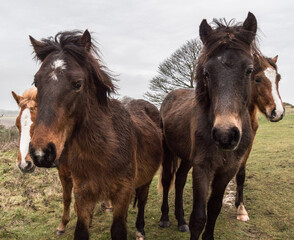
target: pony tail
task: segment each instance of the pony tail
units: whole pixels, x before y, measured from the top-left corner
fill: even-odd
[[[175,154],[169,150],[165,142],[165,140],[163,140],[164,157],[163,158],[162,165],[160,166],[158,180],[157,188],[159,194],[163,194],[163,182],[167,183],[169,188],[169,192],[174,189],[175,183],[175,176],[181,161],[181,159],[177,158]]]
[[[176,173],[181,163],[181,159],[180,158],[176,158],[175,157],[176,161],[173,161],[173,166],[171,172],[172,177],[171,182],[169,188],[169,194],[175,187]],[[158,194],[163,195],[162,175],[162,173],[163,169],[161,165],[159,169],[158,183],[157,186]]]

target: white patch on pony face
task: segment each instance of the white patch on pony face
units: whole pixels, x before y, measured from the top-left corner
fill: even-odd
[[[38,149],[37,151],[36,149],[35,155],[39,157],[43,157],[44,156],[44,152],[40,149]]]
[[[276,107],[276,113],[279,118],[284,112],[283,106],[280,98],[278,94],[276,82],[276,71],[272,68],[268,67],[264,72],[265,76],[270,80],[272,88],[272,94]]]
[[[66,65],[64,61],[65,60],[59,59],[55,60],[52,64],[52,70],[53,70],[51,74],[51,79],[56,81],[58,80],[57,76],[55,72],[56,69],[60,68],[62,70],[66,69]]]
[[[31,115],[30,110],[26,108],[26,109],[23,110],[21,117],[21,128],[20,143],[20,147],[19,147],[21,155],[21,162],[20,166],[23,170],[27,165],[27,161],[26,163],[25,159],[29,151],[29,145],[31,138],[30,133],[30,129],[33,122],[31,120]]]

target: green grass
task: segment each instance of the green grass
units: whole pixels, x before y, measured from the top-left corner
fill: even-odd
[[[235,208],[225,205],[217,221],[215,232],[215,239],[228,240],[249,240],[253,239],[270,240],[294,240],[294,122],[294,108],[287,108],[285,118],[279,123],[270,123],[261,116],[259,128],[247,167],[247,177],[245,187],[245,203],[251,220],[245,223],[235,220]],[[56,169],[38,169],[32,174],[22,174],[15,166],[17,151],[16,147],[12,145],[7,149],[0,152],[0,239],[22,239],[26,240],[41,239],[72,239],[76,222],[76,218],[72,206],[71,219],[66,232],[62,237],[55,236],[55,230],[58,225],[62,211],[62,193]],[[160,216],[161,196],[157,194],[157,175],[152,183],[146,210],[146,239],[153,240],[159,239],[176,240],[189,239],[189,233],[178,233],[176,221],[173,215],[174,207],[174,191],[170,195],[170,218],[171,226],[167,229],[162,229],[157,226]],[[110,239],[110,230],[112,214],[103,212],[98,203],[93,220],[93,225],[90,231],[91,239]],[[192,190],[191,175],[189,177],[186,185],[184,198],[186,217],[188,221],[191,212],[192,200]],[[135,239],[135,228],[136,210],[130,205],[128,219],[128,239]]]

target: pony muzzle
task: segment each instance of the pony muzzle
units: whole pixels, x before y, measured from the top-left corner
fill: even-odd
[[[35,168],[35,166],[32,161],[26,161],[26,164],[18,164],[18,168],[20,169],[22,173],[30,173],[34,172]]]
[[[275,107],[271,112],[270,110],[270,114],[267,114],[267,118],[272,122],[277,122],[281,120],[282,120],[285,115],[285,109],[284,107],[282,111],[278,111]]]
[[[29,150],[30,155],[33,160],[34,164],[38,167],[50,168],[59,166],[58,165],[58,160],[56,159],[57,155],[55,143],[49,142],[45,148],[35,148],[32,143],[30,143]]]
[[[241,131],[241,127],[239,121],[238,122],[236,118],[221,118],[219,117],[215,119],[215,122],[211,132],[212,138],[215,142],[217,146],[221,148],[221,150],[226,151],[233,151],[237,149],[240,141],[242,132]]]

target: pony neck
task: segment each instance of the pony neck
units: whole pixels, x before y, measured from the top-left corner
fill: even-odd
[[[75,140],[83,150],[88,151],[89,148],[96,149],[103,148],[104,144],[105,144],[105,140],[109,138],[109,133],[111,126],[111,118],[110,107],[111,103],[108,98],[108,106],[102,106],[96,101],[87,101],[88,105],[83,107],[84,111],[78,119],[82,119],[76,123],[74,129],[73,136]]]
[[[251,99],[250,104],[248,108],[249,113],[250,117],[251,125],[253,131],[256,132],[258,128],[258,107],[254,102],[252,98]]]

